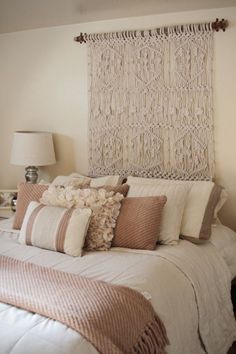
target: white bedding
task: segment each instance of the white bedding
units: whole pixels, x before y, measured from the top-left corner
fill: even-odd
[[[18,244],[18,232],[1,231],[0,236],[0,254],[6,255],[38,264],[106,281],[131,287],[139,291],[150,300],[156,311],[165,324],[171,345],[166,349],[169,354],[205,354],[198,333],[198,327],[209,354],[222,354],[226,353],[236,333],[235,321],[233,320],[232,307],[229,296],[231,275],[229,269],[220,255],[215,246],[209,243],[197,246],[182,240],[178,246],[160,246],[156,251],[138,251],[117,249],[107,252],[91,252],[80,258],[75,258],[55,252]],[[0,354],[7,354],[93,354],[97,352],[92,345],[76,332],[57,322],[35,314],[4,304],[0,304]],[[7,222],[1,224],[3,228],[8,229]]]
[[[212,226],[212,234],[210,240],[212,244],[216,247],[225,261],[229,268],[231,273],[231,279],[234,279],[236,276],[236,234],[234,231],[227,227],[221,224],[217,224]]]

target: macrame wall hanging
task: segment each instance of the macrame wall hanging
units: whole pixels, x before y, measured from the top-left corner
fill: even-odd
[[[211,24],[177,26],[155,30],[85,35],[88,46],[90,85],[89,150],[89,174],[95,176],[113,174],[193,180],[210,180],[214,175],[213,121],[212,90],[213,30]]]

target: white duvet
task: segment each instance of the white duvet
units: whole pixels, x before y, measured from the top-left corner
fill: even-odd
[[[0,231],[0,253],[8,256],[61,270],[134,288],[150,300],[155,310],[165,324],[170,342],[166,352],[173,354],[205,354],[204,346],[209,354],[225,354],[236,336],[236,328],[230,298],[230,284],[232,275],[222,256],[211,243],[197,246],[182,240],[178,246],[161,246],[154,251],[134,251],[115,248],[108,252],[90,252],[79,258],[72,257],[52,251],[43,250],[35,247],[25,246],[18,243],[18,232]],[[95,348],[77,332],[56,321],[4,304],[0,303],[0,354],[97,354]]]

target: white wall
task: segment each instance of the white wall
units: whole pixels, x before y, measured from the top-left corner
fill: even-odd
[[[87,83],[87,66],[86,45],[80,45],[73,41],[73,37],[81,32],[98,32],[129,29],[138,29],[153,28],[172,24],[202,22],[215,20],[216,17],[229,19],[230,26],[225,33],[220,32],[215,35],[214,94],[215,136],[216,162],[216,178],[219,183],[226,187],[229,193],[229,199],[222,211],[221,215],[224,223],[236,229],[236,165],[235,161],[236,143],[235,135],[236,131],[236,7],[230,8],[148,16],[65,26],[12,33],[0,35],[0,188],[15,188],[18,182],[23,179],[24,168],[10,165],[9,161],[13,132],[17,130],[39,130],[50,131],[55,134],[55,144],[58,164],[43,169],[42,176],[50,175],[51,178],[58,174],[66,174],[76,170],[86,174],[88,167],[88,142],[87,138],[88,108]]]

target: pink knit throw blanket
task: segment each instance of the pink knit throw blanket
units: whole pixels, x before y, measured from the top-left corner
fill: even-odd
[[[127,287],[112,285],[106,282],[93,280],[88,278],[60,271],[18,260],[5,256],[0,256],[0,301],[9,304],[37,313],[58,321],[77,331],[93,344],[100,353],[107,354],[140,354],[151,353],[165,354],[165,347],[168,343],[165,327],[154,311],[151,304],[140,293]]]

